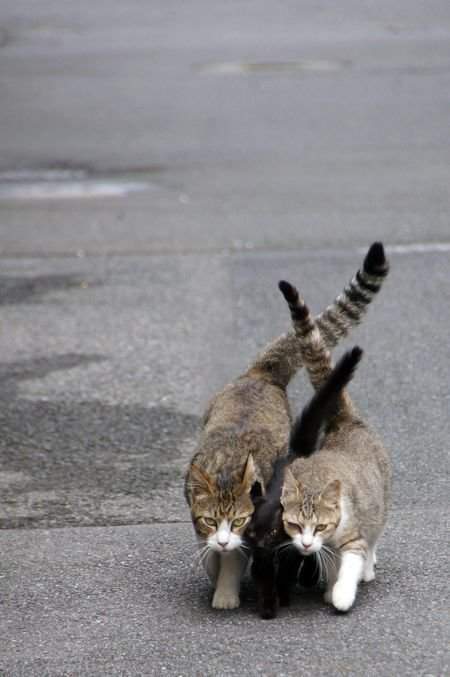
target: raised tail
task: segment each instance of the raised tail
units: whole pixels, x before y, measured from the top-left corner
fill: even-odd
[[[330,376],[332,369],[332,363],[330,353],[325,342],[324,337],[304,301],[300,296],[296,288],[287,281],[283,280],[279,282],[279,288],[283,295],[289,307],[295,333],[298,339],[303,362],[309,374],[311,382],[315,389],[320,388]]]
[[[303,299],[299,295],[297,289],[288,282],[282,280],[278,285],[289,306],[294,329],[297,337],[302,358],[313,386],[317,391],[326,385],[327,380],[331,378],[333,371],[331,356],[317,323],[311,314]],[[338,396],[338,414],[346,416],[355,414],[350,398],[342,388]],[[354,357],[358,354],[358,350]]]
[[[375,242],[370,247],[362,265],[353,278],[331,305],[314,319],[319,329],[326,347],[332,348],[343,338],[349,334],[351,328],[359,324],[364,316],[369,305],[380,290],[389,271],[389,264],[386,258],[383,245],[379,242]],[[297,336],[294,331],[290,331],[276,339],[259,355],[247,373],[252,372],[266,373],[277,384],[286,387],[295,374],[303,365],[303,360]]]
[[[370,247],[361,268],[343,291],[328,308],[315,318],[327,346],[331,348],[337,344],[340,338],[347,336],[351,328],[359,324],[369,305],[379,291],[389,271],[389,264],[386,258],[382,242],[375,242]]]
[[[323,385],[319,388],[294,422],[290,435],[289,450],[290,457],[309,456],[317,449],[321,433],[334,416],[338,415],[341,404],[341,397],[344,389],[352,379],[356,368],[362,356],[363,352],[361,348],[356,347],[345,353],[336,365]]]
[[[339,412],[340,400],[343,391],[352,378],[363,352],[358,346],[346,353],[338,362],[321,388],[316,392],[297,418],[294,423],[290,435],[288,453],[275,461],[272,476],[266,488],[266,492],[264,497],[258,492],[255,502],[255,512],[252,518],[252,526],[255,533],[259,535],[272,529],[277,518],[277,512],[280,508],[280,499],[284,478],[285,467],[297,458],[310,456],[318,447],[322,431]]]

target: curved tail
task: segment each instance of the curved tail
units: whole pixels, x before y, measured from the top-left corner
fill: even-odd
[[[359,324],[368,306],[380,290],[384,280],[389,272],[389,264],[385,256],[384,248],[382,242],[375,242],[371,246],[364,260],[363,265],[343,291],[325,311],[315,318],[317,324],[328,347],[334,347],[340,339],[348,335],[350,329],[355,325]]]
[[[314,319],[319,329],[326,347],[331,348],[335,346],[341,338],[347,336],[352,328],[360,323],[369,305],[380,290],[389,271],[389,264],[386,258],[383,245],[379,242],[375,242],[370,247],[362,265],[353,278],[331,305]],[[252,372],[257,372],[267,374],[273,382],[285,387],[303,365],[303,359],[296,331],[291,331],[274,340],[257,358],[247,373]]]
[[[339,413],[342,405],[342,396],[344,389],[352,379],[356,368],[362,356],[363,352],[361,348],[355,347],[343,355],[320,388],[316,392],[297,418],[294,423],[290,434],[289,451],[291,458],[300,456],[304,457],[309,456],[318,448],[321,433],[333,417]]]

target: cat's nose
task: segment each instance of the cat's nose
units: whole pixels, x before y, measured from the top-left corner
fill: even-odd
[[[304,543],[303,541],[302,545],[305,550],[306,550],[311,547],[312,543]]]
[[[227,537],[218,538],[217,539],[218,544],[222,547],[224,548],[228,545],[228,541],[229,542]]]

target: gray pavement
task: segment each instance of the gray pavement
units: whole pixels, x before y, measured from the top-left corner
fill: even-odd
[[[450,151],[448,120],[450,81],[450,9],[445,2],[372,3],[345,2],[335,6],[283,4],[271,9],[258,3],[78,3],[74,5],[3,1],[0,13],[0,77],[2,85],[0,171],[0,674],[7,677],[55,675],[332,675],[448,675],[445,517],[448,503],[449,365]],[[374,238],[388,243],[392,269],[388,282],[366,320],[345,345],[357,342],[367,351],[350,392],[393,452],[394,502],[380,553],[377,581],[364,587],[351,614],[336,616],[315,593],[299,594],[292,608],[270,623],[257,618],[253,586],[247,581],[241,610],[217,613],[207,606],[210,592],[203,573],[194,566],[195,544],[182,494],[182,474],[195,445],[200,418],[209,396],[244,369],[263,344],[287,328],[289,319],[275,284],[282,276],[297,283],[314,309],[321,310],[350,278]],[[295,410],[310,391],[301,373],[290,390]]]

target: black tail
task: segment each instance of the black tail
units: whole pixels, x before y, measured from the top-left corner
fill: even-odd
[[[356,347],[345,353],[336,365],[327,379],[305,407],[294,423],[291,431],[289,447],[289,460],[298,457],[306,457],[311,455],[317,447],[321,431],[338,412],[341,401],[342,392],[352,378],[355,370],[362,356],[363,352],[361,348]]]

